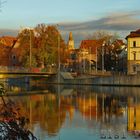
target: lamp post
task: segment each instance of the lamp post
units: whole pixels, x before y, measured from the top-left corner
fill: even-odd
[[[58,55],[58,83],[60,83],[60,40],[59,31],[57,34],[57,41]],[[57,23],[56,27],[57,25],[57,29],[59,25]]]
[[[105,40],[102,45],[102,71],[104,74],[104,52]]]
[[[83,63],[84,73],[85,75],[85,53],[84,55],[83,58],[84,56]]]
[[[30,43],[29,56],[29,66],[31,69],[32,63],[32,40],[31,33],[32,29],[29,28],[30,36]]]
[[[60,38],[58,33],[58,84],[60,81]]]
[[[90,48],[90,74],[91,72],[91,46]]]
[[[58,79],[57,83],[60,84],[60,39],[59,32],[57,32],[57,41],[58,55],[58,71],[57,76],[58,74],[58,78],[57,81]],[[58,85],[58,128],[60,128],[60,122],[61,118],[60,113],[60,107],[61,101],[60,94],[61,96],[60,89],[60,85]],[[59,25],[57,23],[56,27],[57,25],[57,29]],[[59,138],[60,140],[60,136],[59,134]]]
[[[98,55],[98,51],[96,46],[96,74],[97,72],[97,65],[98,57],[97,59]]]
[[[30,38],[29,47],[29,68],[31,68],[32,64],[32,33],[33,29],[29,27],[25,29],[28,31],[29,31],[29,38],[30,36],[29,40]]]

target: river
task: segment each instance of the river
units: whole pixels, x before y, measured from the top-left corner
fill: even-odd
[[[131,140],[140,138],[139,136],[140,124],[140,91],[138,87],[111,87],[93,86],[59,85],[47,84],[47,78],[43,77],[24,77],[20,78],[15,77],[13,78],[5,78],[1,79],[1,82],[4,83],[8,95],[4,98],[9,98],[15,102],[20,109],[20,114],[29,118],[29,122],[27,126],[39,140],[89,140],[112,139],[124,139]]]

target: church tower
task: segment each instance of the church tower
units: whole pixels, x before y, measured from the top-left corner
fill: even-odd
[[[74,46],[74,42],[72,32],[69,33],[68,48],[70,50],[74,50],[75,49]]]

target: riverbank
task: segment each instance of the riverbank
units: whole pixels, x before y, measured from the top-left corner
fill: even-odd
[[[65,84],[82,85],[87,85],[104,86],[129,86],[140,87],[140,73],[139,73],[135,75],[127,75],[121,74],[105,75],[100,75],[102,76],[96,75],[85,75],[74,77],[69,73],[67,72],[62,72],[61,71],[60,76],[59,78],[57,74],[56,76],[52,78],[54,79],[49,80],[49,82],[52,82],[56,84]]]

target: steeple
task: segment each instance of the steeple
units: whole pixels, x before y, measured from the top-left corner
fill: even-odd
[[[74,42],[72,32],[69,33],[68,48],[70,50],[75,49],[74,46]]]
[[[72,32],[70,32],[69,35],[69,40],[73,40]]]

